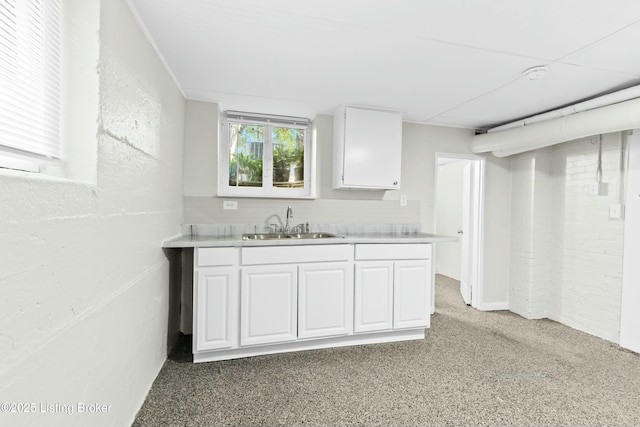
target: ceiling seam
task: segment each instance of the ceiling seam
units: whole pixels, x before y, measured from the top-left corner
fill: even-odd
[[[596,40],[556,59],[552,63],[558,63],[566,58],[586,50],[628,29],[639,24],[640,20],[637,20],[620,28],[615,31]]]

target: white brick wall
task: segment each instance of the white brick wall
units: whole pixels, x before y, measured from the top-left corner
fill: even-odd
[[[547,317],[614,342],[618,342],[619,332],[623,231],[623,221],[609,219],[609,206],[619,202],[618,177],[619,154],[617,133],[603,136],[602,153],[602,181],[608,185],[604,195],[591,195],[588,188],[595,179],[597,163],[597,139],[585,139],[559,145],[548,151],[538,151],[514,157],[512,161],[512,238],[510,292],[511,310],[529,318]]]

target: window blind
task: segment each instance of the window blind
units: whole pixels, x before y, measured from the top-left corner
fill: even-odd
[[[231,111],[226,111],[223,116],[228,119],[246,121],[258,123],[274,123],[284,125],[291,125],[306,126],[309,124],[310,120],[306,118],[275,115],[270,115],[258,113]]]
[[[0,0],[0,148],[3,147],[50,158],[60,158],[60,0]]]

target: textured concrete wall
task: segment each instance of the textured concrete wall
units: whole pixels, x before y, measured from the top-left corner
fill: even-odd
[[[619,332],[623,240],[624,221],[609,218],[609,207],[619,202],[621,193],[619,168],[620,158],[618,134],[608,134],[603,137],[602,152],[602,180],[606,185],[605,191],[599,195],[590,194],[589,187],[596,180],[597,157],[597,137],[561,144],[551,150],[528,153],[515,157],[512,161],[512,240],[510,290],[510,310],[529,318],[547,317],[611,341],[618,342]]]
[[[100,8],[99,115],[94,125],[97,142],[96,183],[89,184],[18,173],[0,172],[1,204],[0,236],[0,402],[33,403],[37,405],[35,413],[0,414],[0,425],[72,426],[129,425],[166,357],[169,309],[170,261],[160,247],[164,238],[177,234],[182,217],[182,152],[184,99],[142,33],[123,0],[96,1]],[[97,404],[109,406],[105,413],[79,413],[79,404]],[[77,87],[78,91],[97,91],[97,87]]]

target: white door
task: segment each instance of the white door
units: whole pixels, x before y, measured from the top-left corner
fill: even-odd
[[[242,269],[241,298],[241,325],[240,344],[244,346],[269,343],[292,341],[296,340],[297,332],[296,328],[297,318],[297,267],[293,265],[280,265],[276,266],[265,266],[247,267]]]
[[[225,267],[199,269],[197,273],[197,281],[195,297],[196,317],[194,336],[194,350],[199,351],[237,347],[237,329],[238,297],[237,268]]]
[[[461,269],[460,276],[460,292],[466,305],[471,303],[471,277],[470,249],[469,238],[473,232],[471,219],[472,215],[471,209],[473,205],[472,200],[472,165],[469,161],[465,166],[463,170],[462,189],[462,228],[458,233],[461,245],[461,260],[460,265]]]
[[[425,327],[429,327],[430,322],[431,300],[430,286],[431,276],[431,260],[416,260],[414,261],[398,261],[394,263],[394,329]]]
[[[352,331],[353,317],[353,270],[348,263],[301,264],[298,269],[298,338],[308,338],[345,335]]]
[[[393,262],[373,261],[371,262],[357,262],[355,268],[355,284],[354,333],[365,332],[391,330],[393,326]]]

